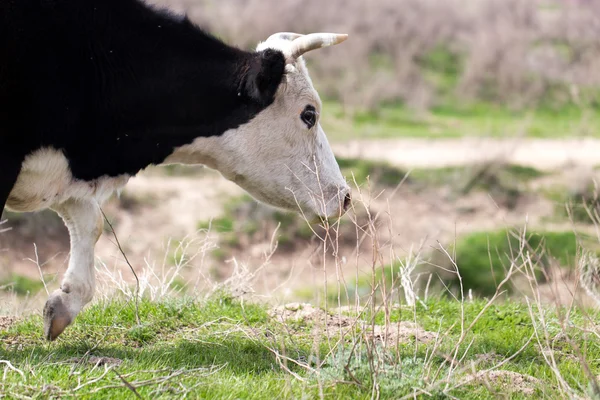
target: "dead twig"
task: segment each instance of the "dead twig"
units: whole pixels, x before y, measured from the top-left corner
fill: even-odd
[[[141,324],[139,314],[139,300],[140,282],[138,277],[133,267],[123,249],[116,233],[113,226],[109,220],[101,207],[100,206],[100,210],[106,222],[110,228],[119,250],[123,256],[126,262],[134,276],[136,281],[135,304],[135,311],[136,321],[139,326]]]

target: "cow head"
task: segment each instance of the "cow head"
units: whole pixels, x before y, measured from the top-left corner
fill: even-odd
[[[346,39],[348,35],[328,34],[318,34],[302,35],[290,33],[278,33],[258,45],[255,62],[246,68],[239,95],[250,96],[259,102],[264,99],[267,106],[248,122],[217,137],[205,138],[198,144],[208,156],[204,157],[203,163],[217,170],[228,179],[235,182],[258,200],[276,207],[297,211],[300,207],[306,214],[327,217],[340,216],[350,205],[350,189],[341,173],[320,122],[322,104],[310,78],[302,55],[311,50],[340,43]]]

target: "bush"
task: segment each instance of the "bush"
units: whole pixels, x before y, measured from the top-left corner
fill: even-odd
[[[512,232],[503,230],[494,232],[480,232],[472,233],[458,239],[454,248],[449,249],[450,254],[455,251],[455,260],[461,275],[465,292],[471,289],[474,293],[486,296],[494,294],[499,283],[505,278],[512,261],[516,262],[518,266],[522,265],[523,259],[519,256],[520,240]],[[524,251],[529,252],[533,261],[536,265],[536,276],[540,281],[544,280],[544,271],[553,266],[574,268],[576,264],[576,258],[580,244],[577,236],[572,232],[536,232],[527,234],[526,238],[527,244]],[[453,288],[458,288],[459,282],[458,278],[454,275],[447,280]],[[445,259],[438,264],[453,269]],[[439,255],[435,258],[445,256]],[[512,289],[509,284],[508,289]]]

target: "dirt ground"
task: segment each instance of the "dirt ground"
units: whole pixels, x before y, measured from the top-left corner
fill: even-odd
[[[551,170],[569,166],[594,167],[600,165],[600,140],[591,138],[561,139],[527,139],[521,138],[501,139],[468,137],[457,139],[395,139],[375,141],[371,140],[357,140],[334,144],[334,150],[337,156],[369,159],[370,160],[386,161],[394,165],[407,168],[428,168],[474,164],[499,159],[508,163],[533,167],[544,170]]]
[[[362,194],[356,189],[354,195],[356,210],[364,209],[367,203],[370,213],[379,214],[378,236],[383,261],[417,252],[425,253],[467,232],[496,229],[515,225],[544,226],[549,229],[571,229],[567,226],[544,223],[544,217],[552,213],[553,205],[549,200],[525,196],[510,210],[499,205],[496,199],[484,192],[474,192],[459,198],[454,197],[448,188],[428,188],[416,190],[408,184],[395,190],[388,189],[381,193]],[[166,243],[197,236],[198,223],[219,216],[227,199],[244,194],[242,190],[213,171],[181,176],[167,176],[162,168],[152,168],[131,179],[121,196],[121,201],[111,200],[104,209],[113,223],[117,236],[133,266],[139,271],[147,265],[161,266],[170,254]],[[452,165],[470,165],[501,157],[506,162],[532,166],[540,169],[563,171],[551,178],[541,178],[533,184],[544,185],[558,183],[572,185],[583,175],[595,174],[593,168],[597,163],[595,154],[600,154],[600,140],[528,140],[519,142],[475,139],[451,140],[404,140],[355,142],[335,145],[336,155],[382,160],[407,168],[438,167]],[[276,295],[284,301],[294,300],[292,294],[299,288],[319,285],[325,280],[348,279],[355,276],[357,268],[366,272],[372,263],[369,239],[357,250],[355,237],[338,249],[338,263],[324,255],[317,241],[292,252],[276,252],[269,258],[269,241],[252,244],[234,260],[218,261],[205,258],[182,271],[188,281],[220,271],[219,276],[226,277],[236,273],[240,279],[249,279],[249,289],[261,294]],[[66,266],[68,242],[65,229],[59,226],[50,232],[39,228],[45,221],[37,221],[29,235],[23,235],[22,227],[0,234],[0,262],[4,270],[35,278],[39,275],[33,243],[37,246],[37,257],[46,275],[52,278],[60,277]],[[107,230],[98,242],[96,255],[108,268],[121,270],[124,277],[131,276],[111,233]]]

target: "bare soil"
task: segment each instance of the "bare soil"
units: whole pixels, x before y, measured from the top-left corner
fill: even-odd
[[[489,371],[479,372],[469,376],[463,380],[462,384],[477,382],[489,386],[502,388],[502,393],[497,393],[503,395],[516,393],[520,393],[526,395],[533,395],[536,388],[540,388],[541,383],[538,379],[531,376],[511,371],[503,370],[495,370],[493,371]]]
[[[458,139],[416,139],[358,140],[333,144],[334,152],[339,156],[382,161],[386,161],[393,165],[408,168],[431,168],[474,164],[497,160],[502,160],[508,163],[533,167],[544,170],[552,170],[575,165],[590,167],[600,165],[600,140],[592,138],[554,139],[538,139],[520,138],[502,139],[466,137]]]

